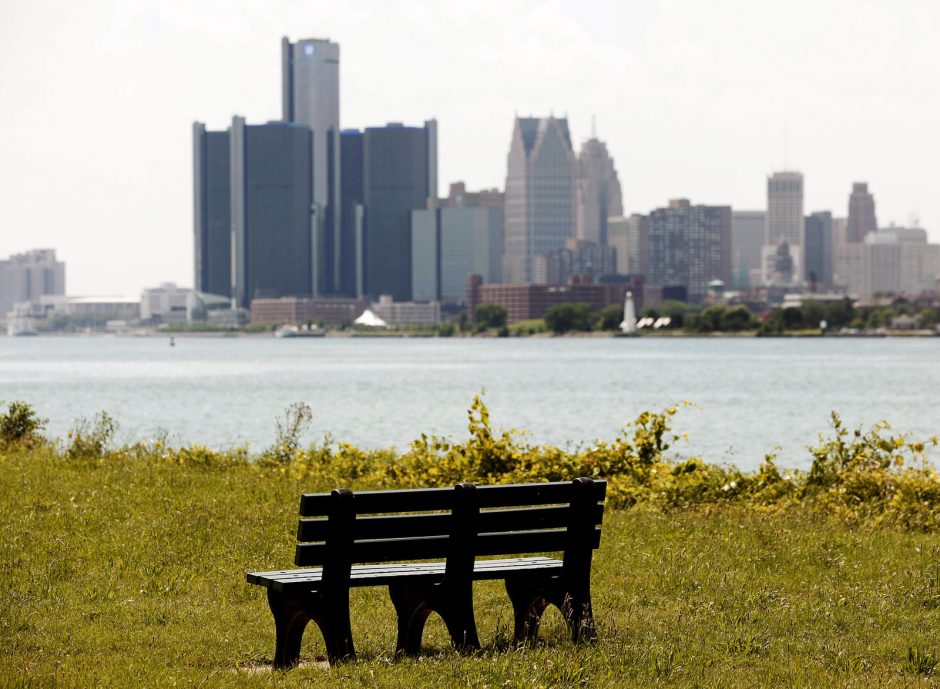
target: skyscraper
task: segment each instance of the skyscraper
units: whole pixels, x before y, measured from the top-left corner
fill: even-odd
[[[832,288],[834,263],[833,250],[833,221],[831,212],[826,211],[813,213],[805,218],[805,273],[807,281],[811,287],[826,290]]]
[[[867,183],[856,182],[853,186],[849,199],[848,218],[846,232],[846,242],[851,243],[863,242],[868,233],[878,231],[875,209],[875,203],[873,195],[869,192]]]
[[[358,130],[343,130],[340,137],[341,167],[340,183],[341,195],[340,209],[341,227],[339,245],[340,258],[339,271],[339,294],[349,297],[364,295],[363,281],[362,250],[364,239],[364,134]]]
[[[621,188],[613,160],[609,155],[606,145],[594,136],[582,145],[578,160],[578,172],[576,194],[576,233],[578,239],[603,245],[607,243],[608,227],[608,218],[622,216],[623,212]]]
[[[313,248],[314,295],[339,292],[340,276],[340,154],[339,45],[328,40],[316,39],[303,39],[293,44],[285,36],[282,40],[282,83],[283,121],[304,124],[312,130],[312,148],[313,168],[311,181],[313,202],[316,207],[316,231]]]
[[[804,185],[803,175],[798,172],[775,172],[767,179],[767,204],[766,227],[763,252],[765,279],[768,279],[767,266],[771,263],[780,245],[785,242],[788,246],[796,264],[794,272],[797,281],[801,281],[805,273],[803,267],[805,263],[803,255],[804,235],[805,227],[803,209]]]
[[[734,287],[741,289],[751,286],[752,282],[752,271],[759,271],[761,267],[761,259],[766,230],[766,212],[759,211],[734,210],[732,214],[732,279]]]
[[[238,306],[247,308],[254,297],[310,296],[312,291],[313,217],[311,210],[312,133],[307,126],[280,122],[248,126],[243,118],[235,117],[229,130],[233,297]]]
[[[363,294],[376,297],[386,293],[397,301],[412,300],[412,267],[411,212],[416,209],[428,208],[428,199],[437,199],[437,125],[435,120],[429,120],[421,127],[406,126],[394,122],[384,127],[370,127],[364,131],[362,152],[364,225],[363,240],[357,248],[361,258]]]
[[[207,131],[203,123],[196,122],[193,126],[194,236],[195,289],[200,292],[230,297],[232,293],[230,171],[229,135],[228,131]]]
[[[57,260],[55,249],[36,249],[19,254],[15,254],[6,259],[0,260],[0,321],[4,321],[12,308],[17,302],[36,301],[43,295],[65,295],[65,263]]]
[[[730,281],[731,265],[730,257],[732,226],[731,208],[726,206],[691,205],[687,199],[671,200],[668,207],[652,211],[649,216],[649,265],[648,283],[661,288],[679,286],[685,286],[690,302],[700,302],[707,294],[709,282],[716,279],[723,280],[726,284]]]
[[[608,245],[616,250],[616,272],[622,275],[647,275],[649,270],[649,217],[639,214],[633,214],[628,217],[610,218],[608,228]]]
[[[512,283],[526,283],[532,281],[532,264],[534,256],[562,249],[566,240],[574,234],[575,220],[574,203],[577,162],[573,152],[567,119],[550,116],[546,118],[515,118],[507,166],[503,280]]]

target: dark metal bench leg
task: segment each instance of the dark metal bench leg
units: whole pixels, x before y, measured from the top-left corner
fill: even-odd
[[[274,669],[288,669],[298,664],[302,639],[305,628],[310,619],[307,613],[307,606],[303,599],[294,596],[290,596],[268,589],[268,602],[275,621],[276,635],[276,645],[274,661]]]

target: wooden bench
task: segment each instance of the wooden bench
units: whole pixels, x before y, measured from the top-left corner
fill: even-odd
[[[355,656],[349,608],[349,587],[387,586],[398,618],[397,653],[418,654],[425,622],[432,611],[440,614],[457,649],[479,648],[472,601],[473,580],[503,580],[513,607],[515,641],[535,639],[543,610],[550,604],[560,608],[574,642],[596,639],[590,592],[590,575],[593,550],[599,547],[606,482],[582,477],[571,482],[482,486],[465,483],[452,488],[358,492],[343,489],[301,496],[295,564],[308,569],[247,573],[247,582],[266,587],[276,629],[275,667],[288,668],[298,663],[303,631],[312,619],[322,631],[330,663]],[[563,551],[561,560],[531,554]],[[526,556],[498,559],[477,558],[507,555]]]

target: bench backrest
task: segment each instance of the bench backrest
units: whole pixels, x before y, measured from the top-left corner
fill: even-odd
[[[446,559],[449,573],[472,571],[474,557],[564,551],[566,564],[590,565],[591,551],[599,546],[606,481],[581,478],[568,482],[480,486],[464,483],[452,488],[354,492],[344,489],[318,494],[303,494],[301,500],[295,563],[299,566],[323,565],[325,578],[347,578],[351,564],[409,560]]]

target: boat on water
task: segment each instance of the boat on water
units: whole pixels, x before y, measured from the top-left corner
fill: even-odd
[[[315,327],[300,327],[296,325],[283,325],[274,330],[274,337],[279,339],[288,338],[313,337],[324,337],[326,333],[322,329]]]

